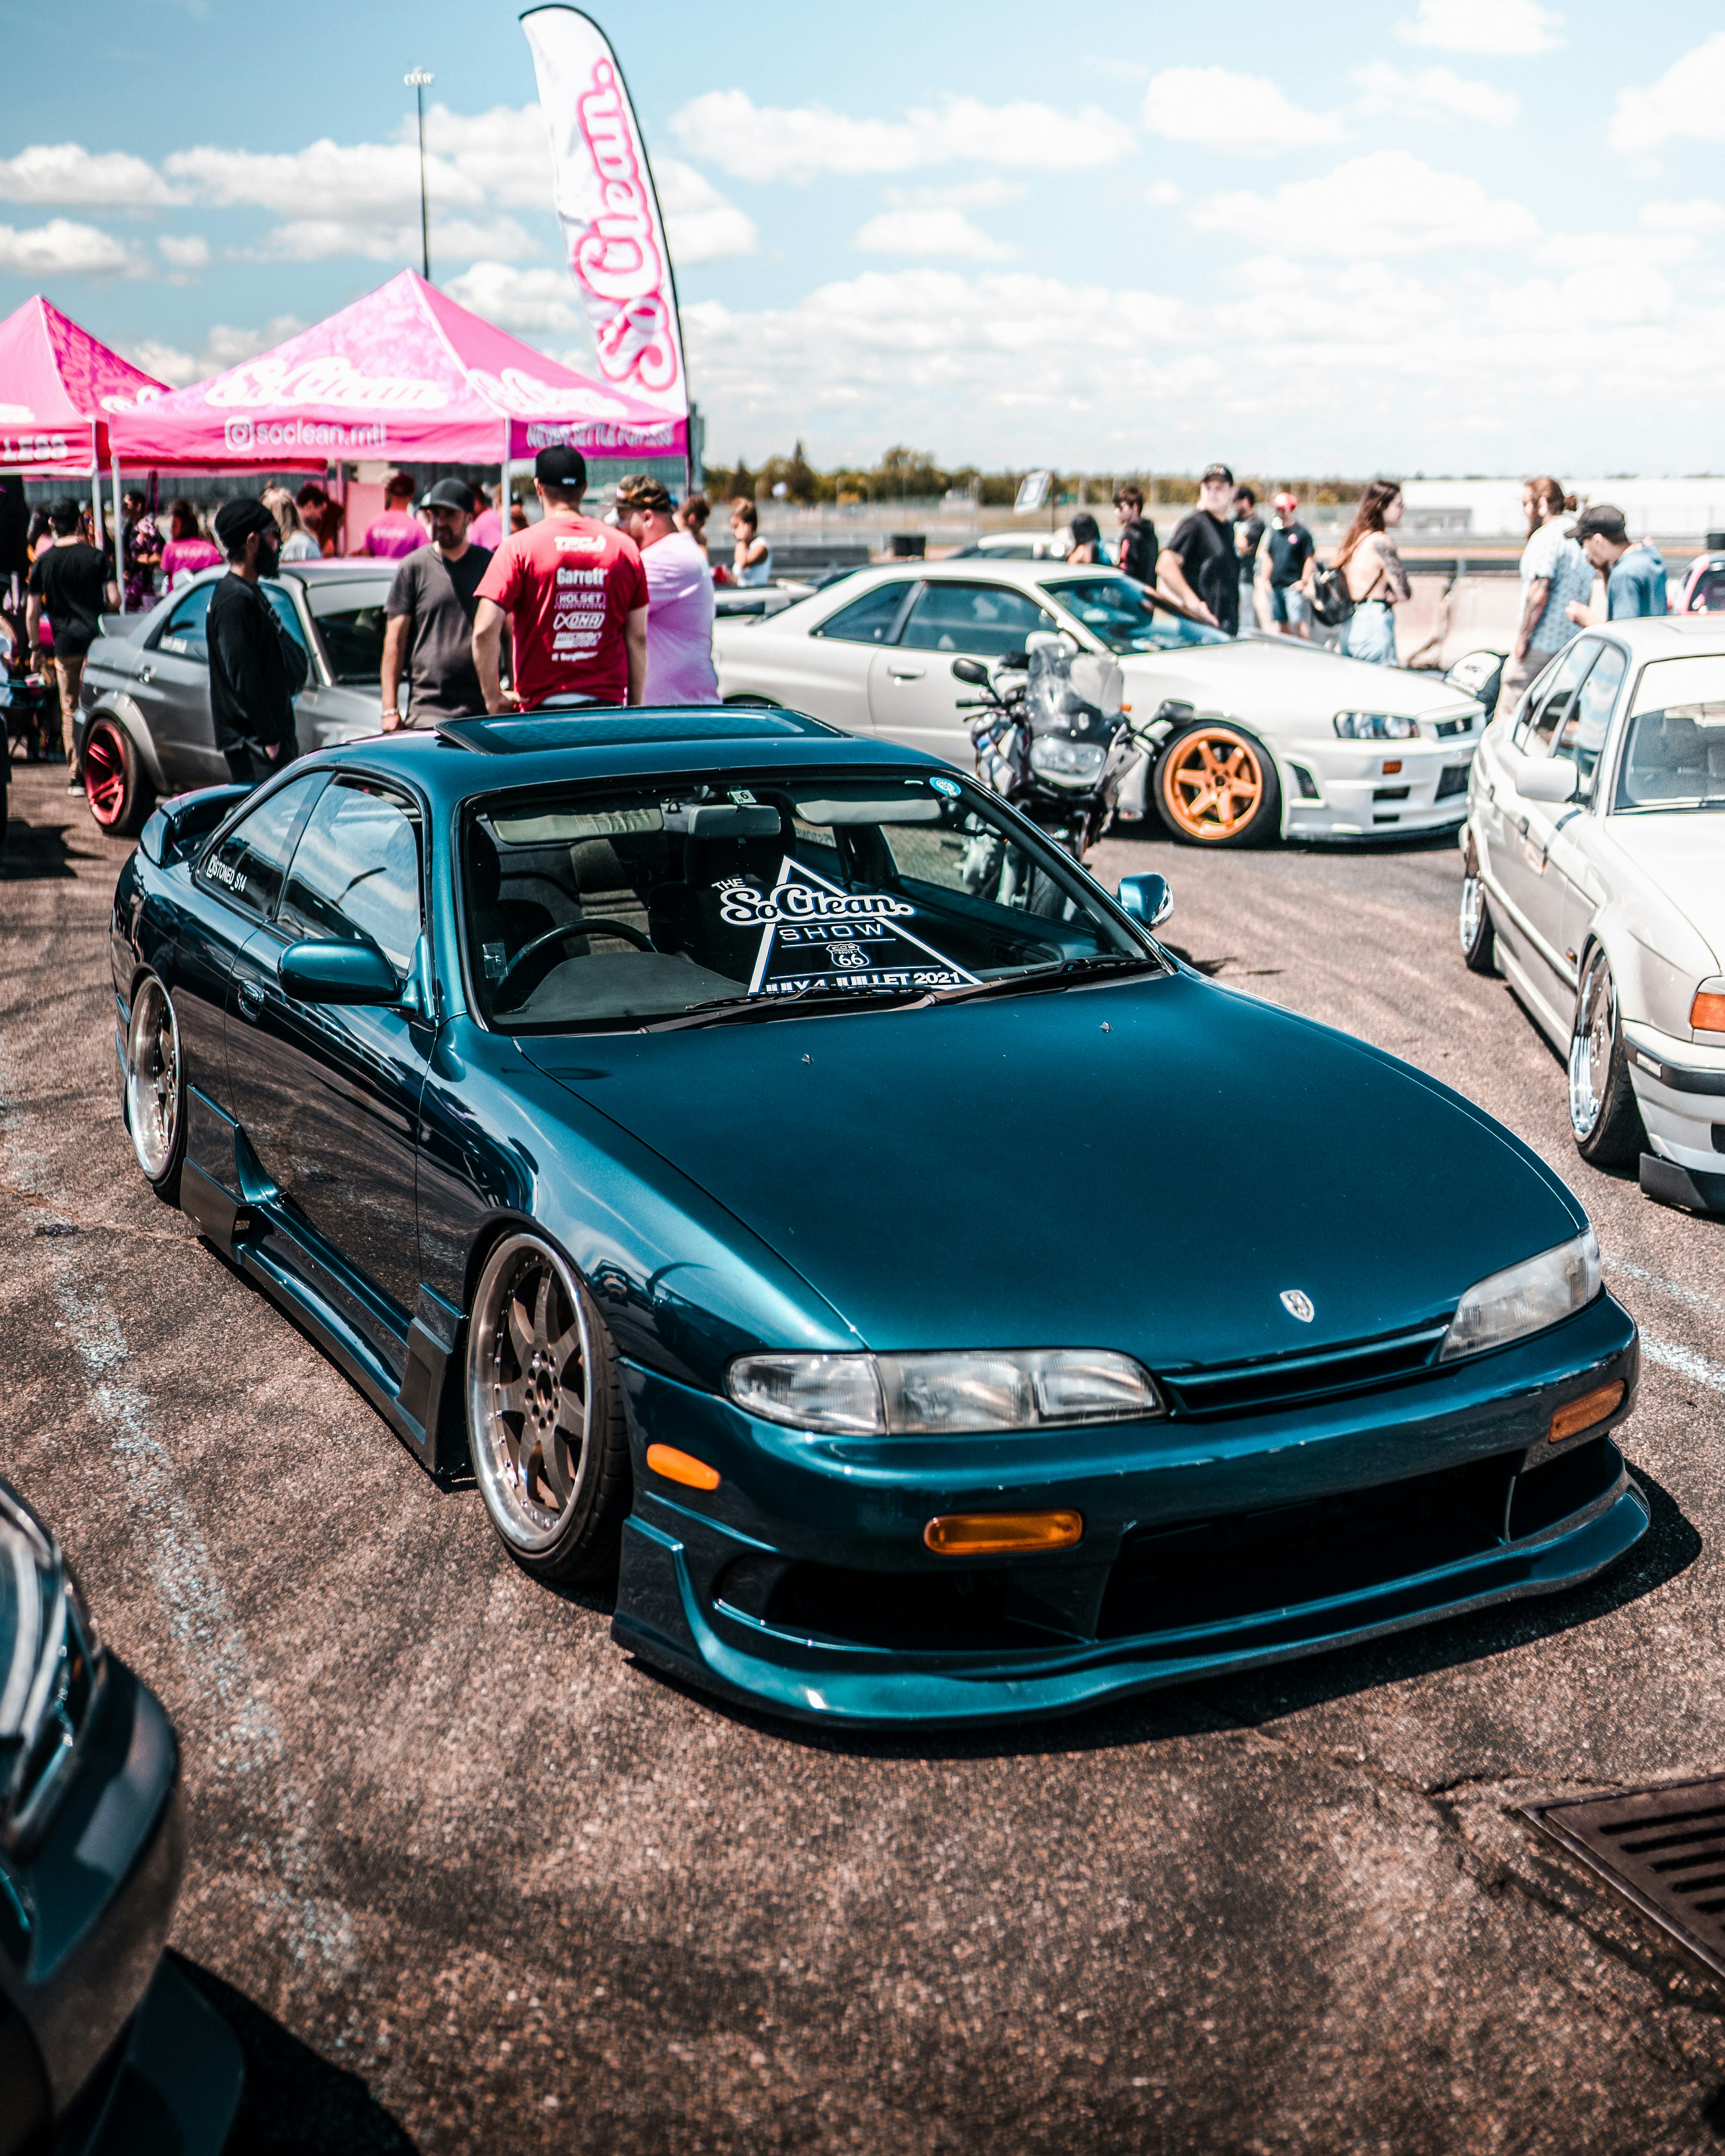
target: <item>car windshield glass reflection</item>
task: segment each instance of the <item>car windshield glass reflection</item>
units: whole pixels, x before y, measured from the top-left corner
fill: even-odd
[[[1647,665],[1638,685],[1619,774],[1615,806],[1619,810],[1725,809],[1725,656],[1698,655]]]
[[[1157,603],[1147,588],[1124,576],[1113,575],[1046,583],[1042,587],[1111,650],[1120,654],[1230,642],[1223,632],[1186,618]]]
[[[510,1032],[614,1029],[712,1009],[716,1017],[812,1001],[886,1004],[931,993],[975,993],[1091,968],[1161,965],[1129,932],[1100,907],[1065,855],[1014,829],[988,796],[944,775],[787,781],[742,773],[593,794],[480,802],[466,819],[463,865],[470,974],[485,1021]]]

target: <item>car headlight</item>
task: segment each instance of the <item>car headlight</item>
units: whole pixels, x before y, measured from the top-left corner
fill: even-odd
[[[1335,732],[1341,738],[1361,740],[1404,740],[1419,737],[1418,721],[1402,714],[1349,711],[1336,713],[1333,722]]]
[[[937,1353],[900,1355],[768,1354],[739,1358],[726,1372],[726,1392],[738,1405],[763,1419],[814,1432],[845,1435],[971,1434],[1134,1419],[1166,1412],[1150,1375],[1130,1356],[1106,1350]]]
[[[1107,752],[1102,745],[1058,735],[1042,735],[1034,739],[1029,753],[1030,767],[1040,777],[1057,785],[1077,787],[1092,783],[1102,770]]]
[[[1595,1234],[1590,1227],[1573,1240],[1479,1281],[1462,1296],[1440,1352],[1440,1362],[1486,1352],[1545,1329],[1587,1306],[1602,1286],[1600,1255]]]
[[[0,1482],[0,1838],[15,1842],[45,1818],[80,1732],[87,1722],[103,1674],[103,1650],[81,1596],[58,1547],[14,1492]]]

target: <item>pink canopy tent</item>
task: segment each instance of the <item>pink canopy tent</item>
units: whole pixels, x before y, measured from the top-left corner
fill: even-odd
[[[413,271],[405,270],[372,294],[263,355],[186,389],[158,397],[145,394],[110,418],[115,456],[128,465],[213,470],[318,470],[339,460],[506,465],[554,444],[576,446],[590,456],[613,459],[687,454],[687,424],[562,366],[470,312]]]
[[[29,477],[89,477],[99,472],[110,460],[109,418],[116,401],[130,410],[139,399],[167,395],[165,387],[100,343],[40,295],[32,296],[0,325],[0,470]]]

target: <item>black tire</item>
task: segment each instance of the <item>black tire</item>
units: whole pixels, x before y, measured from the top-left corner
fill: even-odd
[[[1622,1039],[1615,984],[1605,952],[1595,946],[1587,955],[1581,978],[1568,1058],[1570,1121],[1578,1152],[1591,1165],[1603,1169],[1633,1167],[1646,1147],[1645,1130],[1630,1077]]]
[[[492,1528],[516,1562],[536,1579],[559,1586],[603,1577],[612,1572],[631,1499],[631,1471],[615,1345],[594,1302],[562,1255],[545,1237],[526,1229],[503,1236],[485,1259],[474,1299],[465,1364],[469,1451]]]
[[[155,974],[143,975],[134,988],[126,1044],[126,1071],[124,1095],[124,1117],[140,1167],[157,1197],[170,1205],[178,1206],[186,1140],[185,1079],[176,1018],[169,993]]]
[[[112,839],[136,839],[156,804],[156,793],[131,736],[119,721],[98,711],[84,737],[84,796],[97,824]]]
[[[1257,738],[1231,721],[1219,720],[1188,724],[1170,736],[1158,755],[1146,791],[1163,824],[1177,841],[1214,848],[1242,848],[1269,843],[1280,834],[1281,784],[1273,757]]]
[[[1460,903],[1458,932],[1464,963],[1470,971],[1483,976],[1496,976],[1495,926],[1479,870],[1476,849],[1471,839],[1464,856],[1464,878]]]

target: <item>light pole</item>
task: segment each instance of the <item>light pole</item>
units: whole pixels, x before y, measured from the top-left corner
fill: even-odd
[[[434,85],[434,74],[429,71],[417,68],[403,77],[405,85],[414,88],[416,93],[420,175],[422,238],[422,270],[426,281],[429,281],[429,217],[426,181],[424,121],[423,98],[424,88]]]

